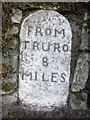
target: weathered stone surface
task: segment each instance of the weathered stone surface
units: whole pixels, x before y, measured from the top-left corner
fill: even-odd
[[[70,104],[72,109],[86,109],[87,105],[87,94],[86,93],[82,93],[78,92],[76,93],[72,93],[71,95]]]
[[[88,35],[88,31],[84,29],[86,28],[84,27],[87,27],[87,23],[86,25],[85,23],[82,29],[82,37],[81,41],[80,50],[85,50],[83,51],[88,50],[89,50]]]
[[[6,64],[9,65],[9,62],[10,60],[9,57],[6,58],[5,57],[2,57],[2,64]],[[1,66],[1,67],[3,67]],[[2,69],[2,68],[1,69]]]
[[[14,53],[14,51],[11,55],[11,59],[10,64],[12,67],[12,71],[15,72],[18,70],[18,53]]]
[[[14,3],[14,7],[17,8],[18,6],[18,8],[23,10],[25,12],[27,10],[32,10],[30,9],[34,10],[39,9],[47,10],[45,9],[49,10],[53,9],[51,10],[56,10],[56,9],[61,11],[70,12],[74,11],[75,10],[74,5],[73,3],[68,2],[63,4],[62,2],[53,2],[55,3],[51,2],[46,2],[48,1],[44,2],[46,1],[42,2],[38,2],[38,0],[36,3],[36,1],[32,3],[33,2],[26,2],[26,0],[23,4],[23,1],[21,4],[17,4],[19,3],[17,2]]]
[[[84,21],[87,21],[88,19],[88,14],[89,13],[85,12],[84,17]]]
[[[13,10],[12,22],[16,23],[20,23],[22,18],[22,11],[18,9],[13,9],[12,12]]]
[[[18,43],[18,39],[14,37],[12,37],[12,39],[8,44],[8,48],[12,49],[12,50],[16,49]]]
[[[2,99],[3,106],[6,105],[10,105],[11,103],[15,103],[16,102],[18,97],[17,96],[17,92],[16,92],[12,94],[11,94],[7,96],[8,95],[3,96]]]
[[[85,13],[83,26],[82,27],[81,39],[80,50],[85,50],[83,51],[88,50],[89,50],[89,45],[88,38],[89,40],[88,35],[88,27],[87,20],[88,16],[87,13]]]
[[[89,64],[89,72],[88,79],[86,84],[86,88],[89,92],[90,90],[90,52],[89,54],[88,62]],[[90,99],[90,98],[89,97],[89,99]]]
[[[13,27],[11,30],[11,34],[18,34],[19,30],[18,27],[14,26]]]
[[[69,85],[70,70],[71,52],[71,41],[72,35],[71,28],[67,19],[63,16],[55,11],[45,10],[47,11],[42,10],[31,14],[26,18],[24,20],[21,27],[20,36],[21,45],[20,48],[19,78],[19,97],[22,102],[23,103],[29,106],[33,109],[38,110],[48,110],[52,109],[56,106],[59,107],[63,107],[61,106],[66,105],[67,101]]]
[[[88,53],[88,61],[90,64],[90,53]]]
[[[7,118],[8,112],[9,112],[9,108],[14,105],[17,101],[18,97],[18,95],[17,91],[12,94],[6,95],[5,94],[2,98],[2,116],[3,118]],[[8,116],[11,118],[13,118],[13,116]],[[17,116],[16,115],[16,117],[17,117]]]
[[[85,88],[85,85],[88,78],[88,73],[89,69],[88,62],[88,53],[83,53],[81,54],[80,54],[78,59],[77,62],[76,69],[75,70],[74,77],[72,85],[72,90],[73,92],[80,91],[80,90]]]
[[[10,106],[6,106],[2,107],[2,118],[6,118],[6,115],[7,117],[9,110],[8,112],[8,107]]]

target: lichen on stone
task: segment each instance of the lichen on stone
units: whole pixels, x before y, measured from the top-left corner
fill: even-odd
[[[17,83],[13,83],[7,82],[8,83],[3,83],[2,86],[2,90],[4,90],[5,92],[9,92],[11,91],[15,88],[15,84]]]

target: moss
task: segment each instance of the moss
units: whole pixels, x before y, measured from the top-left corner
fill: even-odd
[[[75,108],[78,109],[86,109],[87,100],[85,99],[87,99],[86,94],[80,93],[81,92],[78,92],[74,93],[74,95],[75,97],[73,103]]]
[[[2,90],[7,91],[5,92],[9,92],[12,91],[15,87],[15,83],[9,83],[11,82],[7,83],[4,83],[2,86]]]
[[[81,93],[79,92],[75,92],[77,93],[74,93],[78,100],[84,101],[84,99]]]

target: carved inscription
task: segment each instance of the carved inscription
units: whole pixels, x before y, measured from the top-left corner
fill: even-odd
[[[71,50],[71,41],[72,35],[71,28],[67,19],[63,16],[55,11],[47,11],[41,10],[31,14],[26,18],[24,20],[21,27],[20,36],[20,55],[19,76],[19,80],[20,78],[19,85],[19,97],[21,101],[25,104],[32,106],[33,110],[35,108],[33,106],[37,106],[37,110],[41,109],[41,110],[45,109],[46,110],[52,109],[51,105],[52,106],[61,106],[66,104],[68,95],[69,84],[70,70]]]

